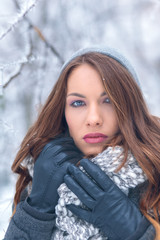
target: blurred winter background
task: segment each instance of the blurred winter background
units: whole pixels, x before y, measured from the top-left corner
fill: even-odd
[[[0,5],[0,197],[0,238],[3,238],[6,229],[11,215],[11,209],[15,188],[16,176],[13,175],[10,169],[16,153],[23,138],[27,130],[36,118],[39,107],[45,100],[56,80],[61,66],[65,59],[69,56],[76,50],[80,48],[92,45],[108,45],[118,49],[130,59],[138,74],[143,92],[151,112],[155,115],[160,116],[160,29],[160,0],[64,0],[1,0]]]

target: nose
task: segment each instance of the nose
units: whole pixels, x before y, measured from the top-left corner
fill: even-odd
[[[86,124],[87,126],[96,127],[101,126],[103,124],[103,120],[101,112],[98,106],[92,105],[94,106],[91,106],[88,110],[88,112],[86,120]]]

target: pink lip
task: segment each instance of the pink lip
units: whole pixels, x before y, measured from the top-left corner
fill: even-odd
[[[83,138],[85,142],[94,144],[95,143],[100,143],[106,140],[107,136],[101,133],[88,133],[90,134],[86,134]]]

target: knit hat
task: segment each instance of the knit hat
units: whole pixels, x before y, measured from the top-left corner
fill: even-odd
[[[72,55],[63,65],[61,69],[60,73],[65,69],[70,62],[76,58],[76,57],[81,56],[87,53],[95,52],[96,53],[100,53],[107,56],[112,58],[114,59],[127,69],[128,71],[132,76],[139,86],[140,86],[140,84],[136,73],[134,69],[128,60],[120,53],[116,50],[112,48],[108,47],[103,48],[99,47],[93,47],[89,48],[84,48],[79,50]]]

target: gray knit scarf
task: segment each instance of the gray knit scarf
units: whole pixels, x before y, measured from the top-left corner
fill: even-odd
[[[73,203],[73,204],[83,206],[83,205],[74,193],[70,191],[64,182],[58,189],[59,199],[58,203],[56,207],[56,225],[57,229],[53,234],[51,240],[85,240],[89,239],[91,240],[95,239],[99,240],[108,239],[108,238],[103,236],[99,229],[96,228],[91,224],[81,220],[66,208],[66,205]],[[122,167],[118,173],[114,172],[117,168],[122,162],[124,157],[123,152],[123,148],[118,146],[114,147],[116,148],[108,147],[106,150],[99,154],[94,158],[90,160],[99,166],[127,196],[128,194],[129,188],[135,188],[138,184],[142,183],[146,180],[146,176],[138,164],[136,160],[130,151],[128,155],[127,161],[124,167]],[[83,172],[85,170],[81,167],[80,167]]]

